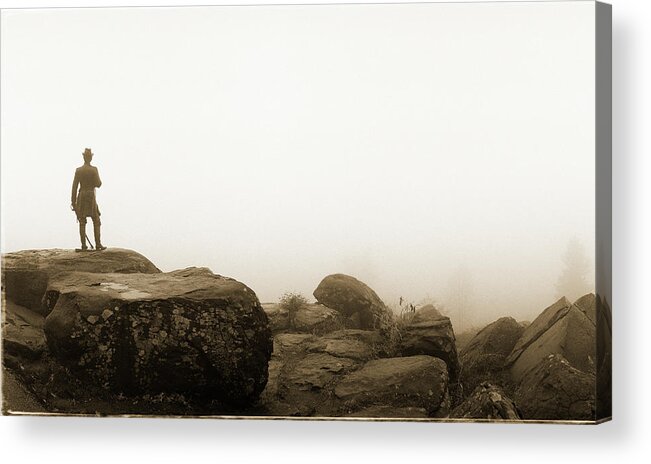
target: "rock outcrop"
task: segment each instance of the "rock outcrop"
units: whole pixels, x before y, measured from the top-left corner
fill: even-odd
[[[462,403],[454,409],[450,415],[451,418],[500,420],[520,420],[522,419],[517,407],[513,401],[505,395],[501,389],[487,382],[483,382],[475,388],[470,396]]]
[[[422,308],[413,314],[408,314],[403,317],[400,332],[400,339],[398,345],[398,353],[403,356],[427,355],[435,357],[444,361],[447,367],[453,404],[457,404],[461,400],[462,390],[459,381],[461,368],[456,347],[454,331],[450,319],[442,315],[435,309]]]
[[[73,250],[52,249],[46,250],[28,250],[4,254],[2,262],[2,274],[3,288],[7,299],[47,316],[47,307],[42,304],[42,299],[51,279],[60,273],[73,271],[111,273],[160,273],[159,269],[145,257],[135,251],[117,248],[112,248],[99,252],[78,253]]]
[[[449,409],[449,396],[447,390],[447,369],[442,360],[427,356],[375,359],[377,346],[382,342],[382,336],[376,331],[346,329],[333,332],[323,336],[312,336],[305,334],[277,334],[274,338],[274,352],[269,369],[269,382],[261,397],[262,414],[280,415],[340,417],[393,417],[394,413],[400,415],[394,417],[423,417],[429,415],[445,415]]]
[[[324,306],[320,304],[308,304],[296,311],[293,323],[290,327],[289,312],[279,304],[275,303],[263,303],[262,306],[270,321],[270,327],[273,333],[292,331],[304,333],[322,334],[343,328],[343,324],[340,318],[340,313],[333,309]]]
[[[344,357],[359,361],[367,361],[371,359],[376,355],[377,347],[381,342],[381,336],[376,332],[351,329],[347,329],[331,333],[322,337],[317,337],[305,345],[307,352],[320,352],[339,357]]]
[[[76,272],[61,273],[49,281],[45,299],[49,314],[45,322],[45,332],[49,349],[61,363],[82,377],[113,392],[123,392],[127,394],[160,393],[180,394],[217,401],[226,406],[238,407],[255,401],[267,383],[267,365],[272,349],[272,341],[267,318],[254,292],[243,284],[232,279],[216,275],[206,268],[190,268],[169,273],[133,274]]]
[[[575,368],[562,356],[557,354],[553,354],[545,357],[523,378],[515,393],[514,399],[522,413],[523,419],[538,420],[582,420],[591,421],[595,419],[595,393],[596,381],[595,376]]]
[[[79,253],[63,250],[32,250],[3,255],[3,363],[7,396],[3,410],[98,414],[229,414],[370,418],[455,418],[489,420],[594,420],[610,414],[611,327],[610,309],[589,293],[572,304],[563,297],[527,326],[505,316],[465,340],[461,350],[450,320],[430,304],[397,319],[369,286],[343,273],[326,276],[313,293],[319,303],[303,305],[291,318],[280,304],[261,305],[252,289],[237,281],[217,275],[205,268],[191,268],[163,273],[142,255],[128,250],[112,249],[97,253]]]
[[[551,354],[560,354],[574,367],[585,372],[594,372],[595,368],[596,348],[596,328],[592,319],[594,312],[593,307],[595,299],[590,295],[586,295],[572,304],[564,297],[543,311],[524,331],[506,360],[506,364],[510,369],[511,375],[515,383],[519,383],[531,369],[537,366],[539,362]]]
[[[366,363],[364,367],[345,376],[334,388],[334,393],[336,397],[344,401],[346,408],[351,409],[376,405],[385,405],[422,408],[432,417],[445,417],[449,412],[450,402],[447,390],[448,375],[445,363],[437,358],[429,356],[411,356],[406,357],[377,359]]]
[[[313,295],[319,303],[329,308],[333,308],[341,313],[348,327],[363,329],[375,329],[381,327],[383,319],[391,316],[390,311],[374,291],[364,283],[351,276],[340,274],[335,274],[325,277],[314,291]]]
[[[345,373],[361,367],[366,359],[373,354],[371,341],[376,339],[377,333],[358,330],[340,330],[321,337],[307,334],[291,333],[278,334],[274,336],[274,351],[269,367],[269,380],[266,388],[262,394],[260,402],[263,414],[293,416],[311,416],[315,415],[334,416],[341,415],[341,402],[336,399],[332,393],[333,386]]]
[[[511,317],[503,317],[490,324],[477,333],[461,352],[460,357],[462,367],[461,381],[467,394],[473,393],[478,386],[487,380],[504,389],[509,387],[510,381],[509,371],[505,369],[505,361],[524,331],[524,327]]]

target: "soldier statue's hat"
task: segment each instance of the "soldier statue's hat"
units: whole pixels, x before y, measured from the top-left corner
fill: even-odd
[[[93,154],[90,148],[85,148],[84,153],[83,151],[83,156],[93,156]]]

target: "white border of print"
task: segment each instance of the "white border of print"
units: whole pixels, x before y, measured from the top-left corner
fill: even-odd
[[[651,319],[647,291],[651,275],[651,246],[647,238],[651,236],[651,184],[648,180],[651,164],[648,128],[651,121],[651,101],[647,82],[651,81],[651,31],[646,23],[651,11],[651,3],[638,0],[611,0],[613,7],[613,248],[614,302],[614,421],[598,426],[482,424],[336,422],[318,421],[219,421],[215,420],[22,417],[0,417],[0,452],[5,462],[73,462],[114,463],[119,460],[158,462],[197,460],[228,462],[386,462],[397,463],[423,459],[444,462],[516,462],[543,463],[593,460],[597,462],[640,462],[651,456],[650,426],[651,404],[648,400],[648,387],[651,383],[647,341]],[[310,3],[290,0],[278,1],[100,0],[0,0],[0,7],[173,6],[204,4],[289,4]],[[339,1],[321,0],[313,3],[343,3]],[[354,3],[408,3],[358,1]]]

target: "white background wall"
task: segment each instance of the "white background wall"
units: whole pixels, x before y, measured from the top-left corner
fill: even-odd
[[[115,462],[120,459],[172,462],[203,460],[226,462],[325,462],[342,461],[408,463],[434,460],[442,462],[570,462],[590,460],[598,462],[640,462],[651,455],[648,423],[651,418],[648,393],[651,382],[648,366],[648,329],[651,325],[646,292],[651,276],[649,269],[651,258],[648,239],[651,235],[650,201],[651,193],[647,178],[650,171],[648,126],[651,121],[649,91],[644,85],[651,80],[649,16],[651,12],[648,2],[640,0],[614,0],[613,44],[614,110],[613,214],[614,244],[614,384],[615,388],[614,421],[598,427],[533,425],[527,426],[467,424],[336,423],[332,422],[249,421],[6,418],[0,418],[0,454],[14,462],[38,460],[70,462]],[[44,6],[45,2],[3,2],[1,6]],[[61,5],[83,5],[79,1]],[[114,3],[121,5],[130,3],[124,0]],[[161,5],[166,3],[159,1],[148,4]]]

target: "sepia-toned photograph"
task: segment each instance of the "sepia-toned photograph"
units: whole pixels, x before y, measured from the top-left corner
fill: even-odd
[[[47,415],[439,421],[599,423],[611,419],[611,284],[611,6],[591,1],[522,2],[2,9],[0,20],[0,124],[2,294],[2,414]]]

